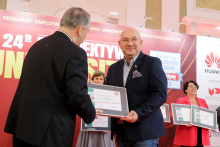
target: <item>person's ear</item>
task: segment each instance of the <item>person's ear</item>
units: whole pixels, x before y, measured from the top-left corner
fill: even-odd
[[[141,38],[140,44],[142,45],[143,41]]]
[[[82,35],[84,30],[84,26],[81,26],[77,28],[77,34],[80,38]]]
[[[120,39],[118,42],[118,43],[120,47]]]

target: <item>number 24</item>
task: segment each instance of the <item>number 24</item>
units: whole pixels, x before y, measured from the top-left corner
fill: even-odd
[[[11,43],[13,39],[13,35],[9,34],[4,34],[3,39],[7,39],[6,42],[1,46],[7,48],[12,48],[12,45],[9,44]],[[22,49],[23,45],[23,35],[17,35],[13,43],[13,46],[17,46],[19,48],[17,49]]]

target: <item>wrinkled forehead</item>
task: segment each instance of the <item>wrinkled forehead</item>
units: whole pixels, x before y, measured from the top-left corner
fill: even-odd
[[[127,29],[123,31],[120,36],[120,39],[127,38],[139,38],[140,40],[140,35],[138,31],[134,29]]]

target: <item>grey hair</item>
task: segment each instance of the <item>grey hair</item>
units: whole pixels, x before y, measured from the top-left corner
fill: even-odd
[[[84,26],[84,30],[85,30],[89,27],[90,23],[90,16],[84,9],[77,7],[73,7],[69,9],[64,13],[64,14],[60,22],[60,26],[62,27],[63,26],[67,27],[71,29],[76,29],[81,26]]]

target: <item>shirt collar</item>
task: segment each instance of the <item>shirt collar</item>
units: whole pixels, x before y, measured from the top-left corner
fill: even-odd
[[[64,32],[59,30],[56,30],[63,33],[68,36],[71,41],[73,40]]]
[[[132,59],[131,60],[131,64],[133,64],[136,60],[138,57],[140,53],[137,55]],[[124,59],[124,64],[127,64],[127,62],[125,58]]]

